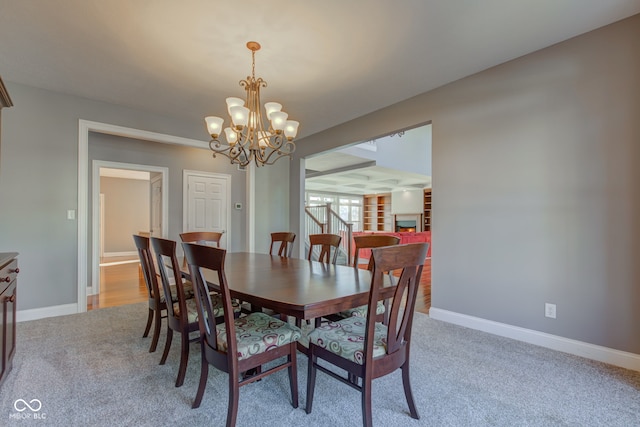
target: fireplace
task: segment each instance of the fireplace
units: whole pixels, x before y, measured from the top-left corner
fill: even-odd
[[[421,225],[422,216],[421,214],[396,214],[394,224],[395,232],[422,232],[422,223]]]
[[[416,232],[416,227],[417,225],[415,220],[403,220],[399,221],[396,221],[395,231],[398,232]]]

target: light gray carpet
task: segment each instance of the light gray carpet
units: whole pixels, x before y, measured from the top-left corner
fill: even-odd
[[[640,426],[640,374],[542,348],[433,320],[418,312],[414,324],[412,359],[413,387],[421,420],[409,418],[399,372],[375,381],[373,392],[374,424],[378,426]],[[158,365],[164,343],[164,331],[156,353],[148,353],[150,338],[141,338],[146,318],[146,304],[136,304],[17,324],[18,346],[13,370],[0,391],[0,425],[103,426],[221,426],[225,423],[227,398],[227,376],[212,368],[201,408],[192,411],[190,406],[196,391],[200,368],[199,347],[193,343],[185,384],[179,388],[174,387],[180,345],[176,337],[167,365]],[[299,354],[300,409],[291,408],[286,370],[240,389],[239,426],[361,426],[360,396],[356,391],[318,372],[313,412],[309,416],[304,412],[307,360]],[[18,419],[16,414],[29,414],[29,410],[19,413],[13,408],[16,399],[41,400],[40,419]]]

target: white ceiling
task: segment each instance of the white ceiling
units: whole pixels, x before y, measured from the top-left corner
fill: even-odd
[[[375,160],[356,156],[348,153],[343,150],[338,150],[305,159],[306,178],[305,183],[305,190],[314,192],[329,193],[358,194],[359,195],[385,193],[402,190],[431,188],[431,176],[378,166]],[[397,151],[403,155],[411,155],[411,153],[402,153],[403,145],[398,138],[388,136],[366,143],[372,149],[378,143],[390,144],[397,143]],[[409,134],[415,130],[410,130],[403,133]],[[425,169],[431,169],[425,165]]]
[[[311,191],[329,193],[357,194],[361,195],[366,194],[389,193],[392,191],[396,191],[408,189],[418,189],[429,188],[431,185],[431,178],[426,176],[408,172],[404,172],[378,166],[370,166],[362,168],[348,171],[343,171],[320,177],[308,178],[305,181],[305,191]],[[345,156],[334,153],[326,155],[329,161],[337,156]]]
[[[325,0],[321,1],[253,0],[183,0],[179,1],[85,0],[0,0],[0,75],[4,80],[142,109],[190,120],[202,129],[203,140],[208,138],[201,117],[212,114],[224,116],[226,96],[244,96],[238,82],[251,73],[251,56],[245,45],[250,39],[260,42],[264,48],[256,53],[256,74],[269,82],[263,93],[263,101],[281,101],[291,118],[301,121],[300,136],[312,134],[458,79],[640,12],[640,0],[395,0]]]

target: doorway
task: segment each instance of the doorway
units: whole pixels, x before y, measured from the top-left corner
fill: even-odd
[[[92,178],[93,185],[92,274],[91,286],[87,287],[87,304],[89,309],[120,305],[147,300],[145,283],[141,280],[138,256],[131,235],[143,232],[158,236],[167,235],[167,197],[162,189],[168,188],[168,169],[163,167],[102,161],[94,160]]]
[[[431,246],[432,214],[432,125],[428,122],[370,140],[314,154],[304,159],[304,165],[301,169],[304,185],[303,191],[307,204],[314,197],[322,202],[330,200],[343,221],[352,223],[355,231],[397,234],[404,241],[418,242],[427,241]],[[431,304],[431,247],[422,272],[416,310],[427,313]],[[359,200],[360,220],[354,220],[349,210],[339,204],[343,201]],[[412,221],[406,224],[397,224],[397,218]],[[309,220],[305,214],[301,221],[303,225]]]

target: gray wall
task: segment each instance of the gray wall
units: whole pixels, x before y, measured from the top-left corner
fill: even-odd
[[[255,196],[256,215],[255,236],[255,251],[261,253],[268,253],[270,244],[270,233],[281,231],[297,231],[291,227],[289,219],[289,165],[291,161],[289,158],[282,158],[273,165],[255,169],[256,176],[255,183],[256,187]],[[295,244],[299,242],[301,235],[297,235]]]
[[[640,227],[640,109],[640,14],[633,17],[485,71],[299,141],[291,172],[291,224],[299,230],[301,214],[300,157],[429,121],[433,122],[433,218],[432,307],[640,354]],[[544,302],[557,303],[557,319],[544,318]]]
[[[146,180],[117,178],[111,177],[100,177],[100,193],[104,195],[104,240],[103,244],[105,254],[125,252],[136,252],[136,248],[131,236],[141,231],[150,230],[150,181]]]
[[[201,119],[190,121],[174,119],[128,108],[30,87],[4,81],[15,107],[3,109],[2,136],[2,152],[0,170],[0,199],[10,202],[0,204],[0,251],[18,251],[20,267],[18,310],[23,310],[77,303],[77,221],[67,219],[67,210],[78,210],[78,120],[82,119],[183,137],[207,141],[206,131]],[[182,224],[181,173],[172,174],[169,227],[169,238],[177,238]],[[118,145],[111,160],[146,164],[149,153],[164,151],[168,145],[158,143],[145,153],[142,146],[130,141],[125,145]],[[200,162],[198,169],[213,172],[227,173],[227,169],[220,169],[214,164],[210,152],[195,149],[189,155],[192,162]],[[233,250],[244,250],[244,219],[238,219],[234,223]],[[244,175],[234,175],[232,182],[235,190],[244,198]],[[97,135],[92,134],[89,139],[90,150]]]

